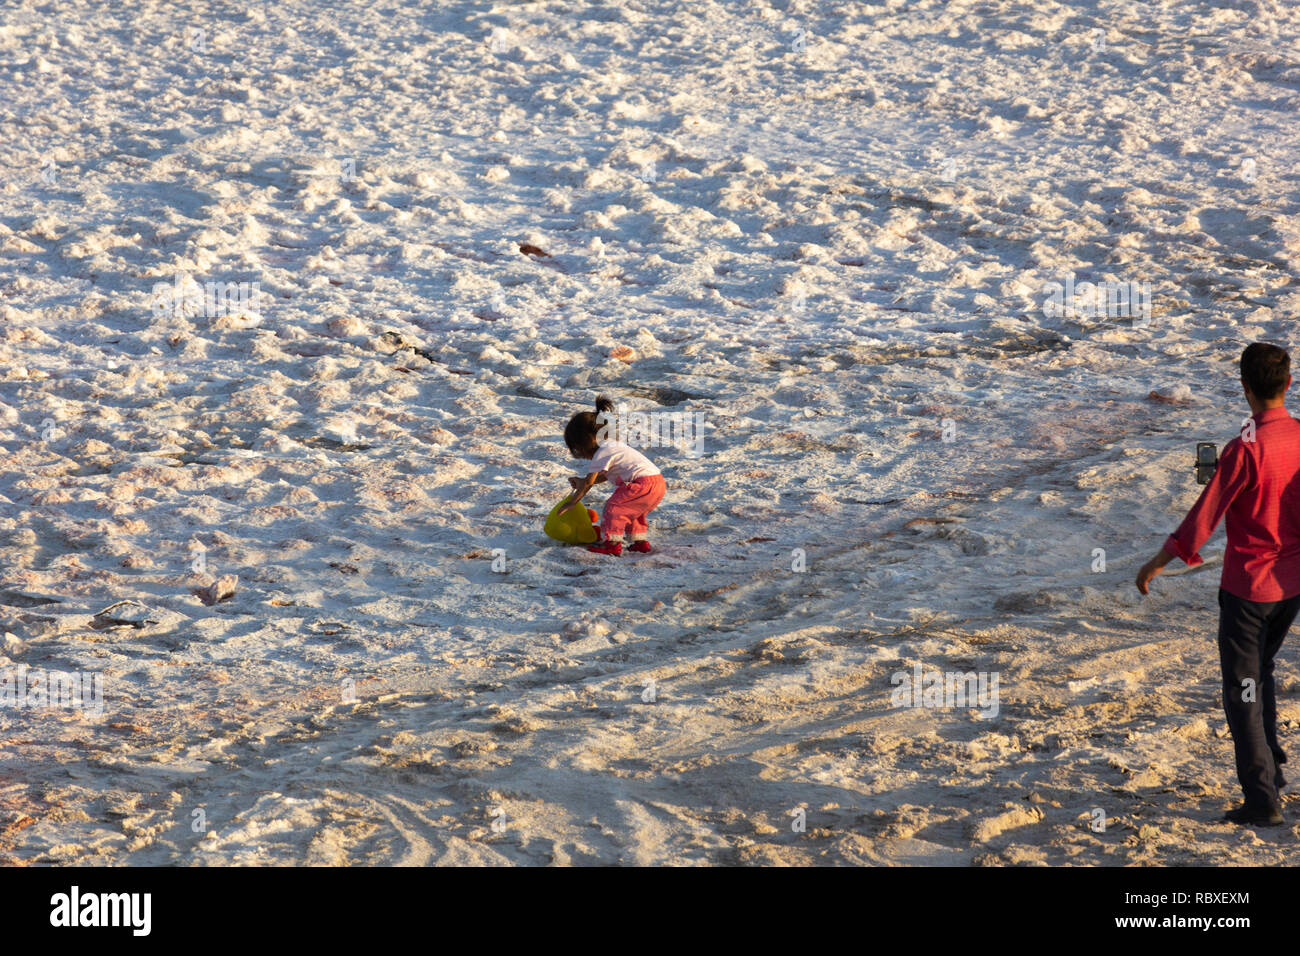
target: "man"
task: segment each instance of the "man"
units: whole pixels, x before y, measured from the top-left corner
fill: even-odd
[[[1243,424],[1242,435],[1226,444],[1211,481],[1177,530],[1167,539],[1160,552],[1141,568],[1135,584],[1144,596],[1151,581],[1175,556],[1192,566],[1203,563],[1198,552],[1225,516],[1227,542],[1219,592],[1220,618],[1218,635],[1225,711],[1234,746],[1237,774],[1245,796],[1244,805],[1224,815],[1228,822],[1266,826],[1283,824],[1279,791],[1286,785],[1279,765],[1287,759],[1277,740],[1273,661],[1300,606],[1300,423],[1284,409],[1284,396],[1291,383],[1289,354],[1278,346],[1254,342],[1243,351],[1240,365],[1242,386],[1253,415]]]

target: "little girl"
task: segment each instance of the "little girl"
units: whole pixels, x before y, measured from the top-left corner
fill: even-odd
[[[604,395],[596,399],[597,413],[584,412],[573,415],[565,429],[565,441],[573,457],[592,461],[584,478],[569,478],[573,490],[561,512],[577,505],[593,486],[608,479],[618,487],[605,504],[600,525],[602,541],[588,546],[588,550],[603,554],[622,555],[621,540],[629,530],[633,538],[632,551],[648,553],[652,550],[647,540],[648,525],[645,517],[661,502],[667,488],[660,471],[641,453],[628,445],[607,437],[612,431],[614,403]]]

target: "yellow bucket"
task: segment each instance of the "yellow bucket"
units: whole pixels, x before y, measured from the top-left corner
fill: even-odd
[[[585,544],[594,543],[599,537],[596,525],[599,519],[596,512],[579,504],[563,514],[558,513],[563,500],[552,509],[545,522],[543,531],[551,538],[569,544]]]

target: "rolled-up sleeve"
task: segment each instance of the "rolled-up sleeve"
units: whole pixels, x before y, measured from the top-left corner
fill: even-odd
[[[1239,439],[1234,439],[1224,449],[1213,476],[1176,531],[1167,538],[1164,549],[1191,567],[1204,563],[1198,551],[1211,536],[1236,498],[1250,481],[1251,462]]]

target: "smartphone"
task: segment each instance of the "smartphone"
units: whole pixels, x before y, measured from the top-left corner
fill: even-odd
[[[1217,449],[1214,443],[1201,442],[1196,445],[1196,476],[1198,484],[1204,485],[1209,483],[1217,467]]]

